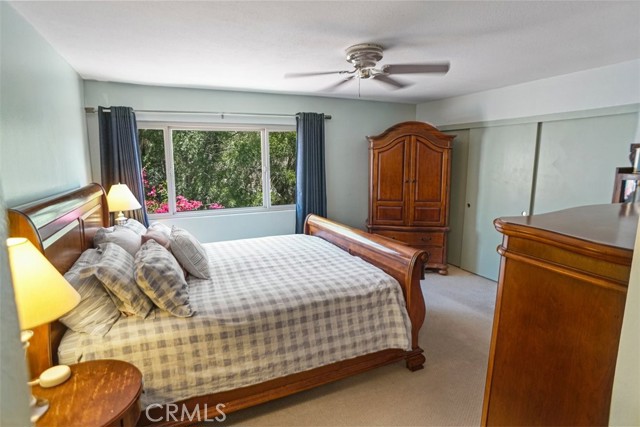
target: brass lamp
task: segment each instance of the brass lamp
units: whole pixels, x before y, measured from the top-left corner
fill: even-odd
[[[7,241],[9,261],[14,289],[17,311],[22,332],[21,338],[25,351],[29,344],[29,340],[33,335],[32,328],[49,323],[63,316],[77,305],[81,298],[78,293],[32,243],[25,238],[9,238]],[[30,403],[31,411],[31,421],[33,425],[49,408],[48,400],[36,398],[32,394]]]
[[[125,211],[141,209],[141,205],[130,190],[127,185],[118,183],[111,186],[107,196],[107,199],[110,212],[119,212],[115,222],[118,225],[124,225],[127,220],[122,211]]]

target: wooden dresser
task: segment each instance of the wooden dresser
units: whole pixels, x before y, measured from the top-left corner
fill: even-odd
[[[483,409],[482,424],[491,426],[554,425],[607,425],[618,347],[628,285],[640,204],[611,204],[573,208],[557,212],[526,217],[500,218],[493,223],[504,236],[498,252],[502,255]]]
[[[424,250],[429,254],[426,268],[437,269],[440,274],[447,274],[447,261],[446,257],[449,207],[449,194],[451,159],[451,142],[454,137],[440,132],[436,128],[421,122],[405,122],[394,125],[378,136],[369,137],[369,214],[367,226],[369,232],[385,236]]]

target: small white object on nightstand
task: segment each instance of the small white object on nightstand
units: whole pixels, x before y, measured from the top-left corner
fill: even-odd
[[[57,365],[46,370],[40,375],[39,380],[39,385],[44,388],[53,387],[63,383],[70,378],[71,372],[69,366],[65,365]]]

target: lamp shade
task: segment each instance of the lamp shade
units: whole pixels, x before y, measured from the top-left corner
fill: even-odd
[[[56,320],[74,308],[81,301],[78,293],[32,243],[25,238],[8,238],[7,242],[9,259],[19,320],[22,330],[30,329]]]
[[[141,205],[130,190],[126,184],[113,184],[108,192],[107,199],[110,212],[117,212],[141,209]]]

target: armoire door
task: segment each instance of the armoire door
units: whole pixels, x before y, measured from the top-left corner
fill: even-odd
[[[372,162],[372,207],[374,214],[370,221],[375,225],[404,225],[407,215],[407,203],[409,183],[411,136],[406,136],[395,139],[385,146],[373,151]]]
[[[412,155],[410,179],[411,188],[409,225],[418,226],[446,226],[446,206],[449,182],[449,150],[438,147],[427,140],[415,135],[412,139],[413,146],[411,151]]]
[[[501,242],[502,236],[496,230],[492,221],[499,217],[529,214],[535,161],[537,127],[536,123],[471,129],[469,135],[469,144],[465,210],[461,259],[461,268],[492,280],[497,280],[500,261],[496,248]]]

